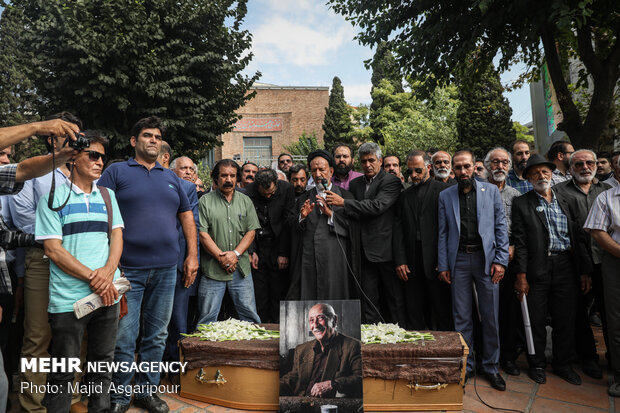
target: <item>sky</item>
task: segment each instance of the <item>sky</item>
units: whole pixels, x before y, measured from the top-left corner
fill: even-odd
[[[370,103],[371,71],[365,69],[363,62],[373,56],[373,50],[368,47],[362,46],[354,39],[357,31],[344,17],[333,12],[321,0],[248,0],[248,13],[243,27],[253,34],[252,49],[254,57],[246,71],[251,74],[258,70],[263,74],[258,82],[269,83],[284,86],[331,86],[333,77],[337,76],[342,80],[346,102],[353,106]],[[529,86],[510,92],[505,92],[513,111],[512,119],[523,124],[532,121]],[[525,65],[515,65],[507,72],[501,75],[501,80],[504,85],[518,77],[525,69]]]
[[[344,17],[335,13],[321,0],[248,0],[248,13],[243,26],[253,35],[252,50],[254,57],[246,71],[248,73],[261,72],[262,76],[258,81],[283,86],[331,86],[334,75],[340,77],[344,87],[345,98],[350,105],[370,104],[371,72],[365,69],[363,62],[373,56],[373,50],[368,47],[362,46],[355,40],[356,30]],[[528,85],[511,92],[505,92],[513,111],[512,119],[523,124],[532,121],[529,87]],[[517,78],[525,69],[525,65],[517,64],[501,75],[501,80],[504,85]]]

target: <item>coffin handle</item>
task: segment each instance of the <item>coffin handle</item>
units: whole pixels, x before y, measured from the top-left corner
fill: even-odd
[[[200,368],[195,378],[197,381],[203,384],[214,384],[218,385],[218,386],[226,383],[227,382],[223,375],[219,369],[217,370],[213,379],[208,379],[205,374],[203,368]]]
[[[409,388],[413,390],[439,390],[447,387],[449,385],[446,383],[439,383],[431,385],[424,385],[416,383],[411,382],[406,386]]]

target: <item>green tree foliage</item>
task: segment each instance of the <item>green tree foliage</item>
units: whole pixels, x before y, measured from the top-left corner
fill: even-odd
[[[247,90],[259,75],[247,76],[240,74],[253,57],[249,51],[251,36],[241,25],[247,11],[246,0],[201,1],[197,0],[13,0],[12,4],[23,11],[27,20],[22,29],[21,44],[24,49],[32,51],[34,57],[31,62],[35,86],[42,99],[40,113],[50,113],[65,109],[76,113],[84,122],[85,127],[103,130],[112,140],[112,156],[131,154],[128,133],[133,123],[142,116],[156,115],[164,119],[168,128],[167,139],[176,153],[198,158],[216,143],[218,136],[230,130],[238,117],[234,111],[248,100]]]
[[[491,65],[481,74],[465,74],[459,83],[459,98],[461,102],[457,114],[457,129],[460,141],[463,146],[470,147],[478,158],[482,158],[490,149],[499,146],[506,148],[516,138],[511,119],[512,113],[508,100],[503,96],[503,88],[500,81],[499,75]]]
[[[534,143],[534,137],[530,132],[528,128],[517,121],[514,121],[512,126],[515,134],[515,139],[520,140],[522,140],[528,142],[532,144]]]
[[[328,106],[325,110],[324,122],[322,127],[324,131],[324,140],[326,149],[330,150],[335,142],[353,143],[351,132],[353,128],[351,117],[351,109],[347,104],[344,97],[344,91],[340,78],[334,77],[330,93]]]
[[[361,143],[372,140],[373,131],[370,125],[369,114],[370,116],[370,109],[369,105],[361,104],[360,105],[352,109],[353,129],[350,134],[351,138],[355,145],[361,144]]]
[[[408,152],[415,149],[424,150],[433,147],[452,152],[459,145],[456,124],[458,105],[459,107],[458,92],[456,86],[449,86],[445,88],[436,88],[429,99],[419,99],[416,91],[420,86],[420,82],[414,82],[410,85],[413,92],[395,93],[392,84],[385,79],[375,90],[373,95],[382,95],[377,97],[385,100],[386,105],[379,110],[378,116],[384,127],[378,131],[385,142],[384,147],[386,153],[393,153],[405,159]]]
[[[36,109],[37,96],[29,76],[32,57],[31,53],[21,48],[18,42],[19,36],[24,27],[22,11],[15,8],[7,7],[2,12],[0,19],[0,127],[12,126],[39,120]],[[32,138],[14,146],[12,156],[13,161],[19,161],[28,157],[45,153],[45,145],[41,139]]]
[[[524,61],[532,70],[529,75],[538,75],[537,70],[545,60],[564,118],[557,128],[567,133],[575,147],[595,147],[603,132],[608,126],[615,85],[620,77],[620,43],[617,38],[620,19],[617,0],[580,0],[576,1],[556,0],[473,0],[451,1],[447,0],[427,1],[406,0],[402,1],[376,0],[328,0],[328,4],[337,12],[345,16],[361,30],[357,37],[362,44],[374,46],[387,39],[389,48],[395,52],[398,64],[405,74],[410,74],[420,79],[429,79],[425,86],[427,92],[444,83],[450,81],[473,51],[480,53],[476,63],[478,69],[487,67],[499,53],[500,57],[498,68],[504,72],[516,61]],[[580,85],[586,85],[589,77],[592,95],[585,118],[580,114],[568,85],[568,66],[562,56],[576,58],[584,64],[578,75]]]
[[[371,92],[371,96],[375,88],[379,87],[382,80],[387,80],[393,86],[395,93],[403,93],[402,76],[393,54],[387,47],[387,42],[381,42],[378,45],[370,65],[372,69],[371,81],[372,85]],[[383,144],[382,136],[377,132],[385,126],[379,123],[380,119],[377,115],[386,102],[380,99],[383,94],[376,94],[372,101],[370,108],[369,119],[371,130],[370,139]]]
[[[298,142],[295,142],[290,145],[284,145],[285,150],[292,155],[297,155],[306,156],[312,152],[317,149],[323,149],[323,146],[319,144],[315,132],[307,133],[304,131],[300,137],[299,136]]]

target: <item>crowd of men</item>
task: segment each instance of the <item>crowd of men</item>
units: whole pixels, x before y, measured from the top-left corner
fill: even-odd
[[[360,299],[363,323],[394,322],[409,330],[459,330],[472,350],[467,363],[467,378],[480,372],[497,391],[507,388],[498,368],[513,376],[521,374],[515,360],[526,347],[520,304],[526,295],[535,351],[528,355],[528,376],[537,383],[546,383],[547,324],[553,328],[552,372],[575,385],[582,383],[572,366],[578,362],[587,376],[602,379],[589,315],[599,312],[614,378],[609,393],[620,397],[620,307],[613,294],[619,289],[620,247],[620,157],[575,149],[566,141],[554,142],[545,158],[531,153],[529,143],[517,139],[509,148],[492,148],[481,161],[466,147],[451,154],[441,150],[411,150],[405,160],[383,152],[375,142],[365,142],[357,150],[339,143],[331,151],[315,150],[300,164],[289,154],[279,155],[276,168],[223,158],[211,168],[212,185],[205,188],[190,157],[173,157],[163,122],[155,116],[138,120],[129,134],[134,157],[106,164],[107,140],[96,131],[85,130],[76,116],[64,111],[45,122],[0,129],[0,163],[8,165],[11,145],[34,134],[44,135],[50,152],[56,151],[56,169],[52,170],[48,155],[0,168],[0,191],[18,194],[1,198],[3,233],[34,236],[23,242],[1,243],[0,276],[1,343],[8,373],[16,372],[18,358],[77,357],[91,361],[154,362],[179,359],[178,338],[198,325],[231,316],[253,322],[279,322],[279,300],[319,300]],[[93,384],[136,385],[132,403],[151,412],[168,412],[167,404],[147,388],[160,382],[159,372],[92,374],[84,378],[63,372],[48,374],[22,370],[19,381],[42,385],[85,380]],[[22,389],[19,399],[23,411],[81,411],[80,395],[65,391],[45,394]],[[91,395],[87,411],[128,411],[133,394],[115,392]],[[95,292],[105,305],[78,320],[72,303]],[[132,286],[121,298],[114,283],[122,274]],[[0,412],[5,407],[6,378],[0,373]],[[85,148],[64,144],[78,135],[90,142]]]

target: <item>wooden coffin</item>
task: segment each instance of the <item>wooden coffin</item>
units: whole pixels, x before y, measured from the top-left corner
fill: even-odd
[[[401,343],[393,345],[368,345],[362,347],[363,369],[364,411],[400,411],[463,410],[463,386],[465,377],[467,356],[470,351],[459,333],[451,332],[432,332],[436,338],[436,342],[414,343]],[[375,346],[383,346],[382,350]]]
[[[236,409],[247,410],[278,411],[279,381],[279,356],[277,339],[263,340],[214,342],[202,341],[196,338],[187,337],[179,342],[182,361],[188,362],[187,373],[181,375],[180,383],[181,387],[180,393],[182,397]],[[264,325],[268,328],[273,328],[273,325]]]

